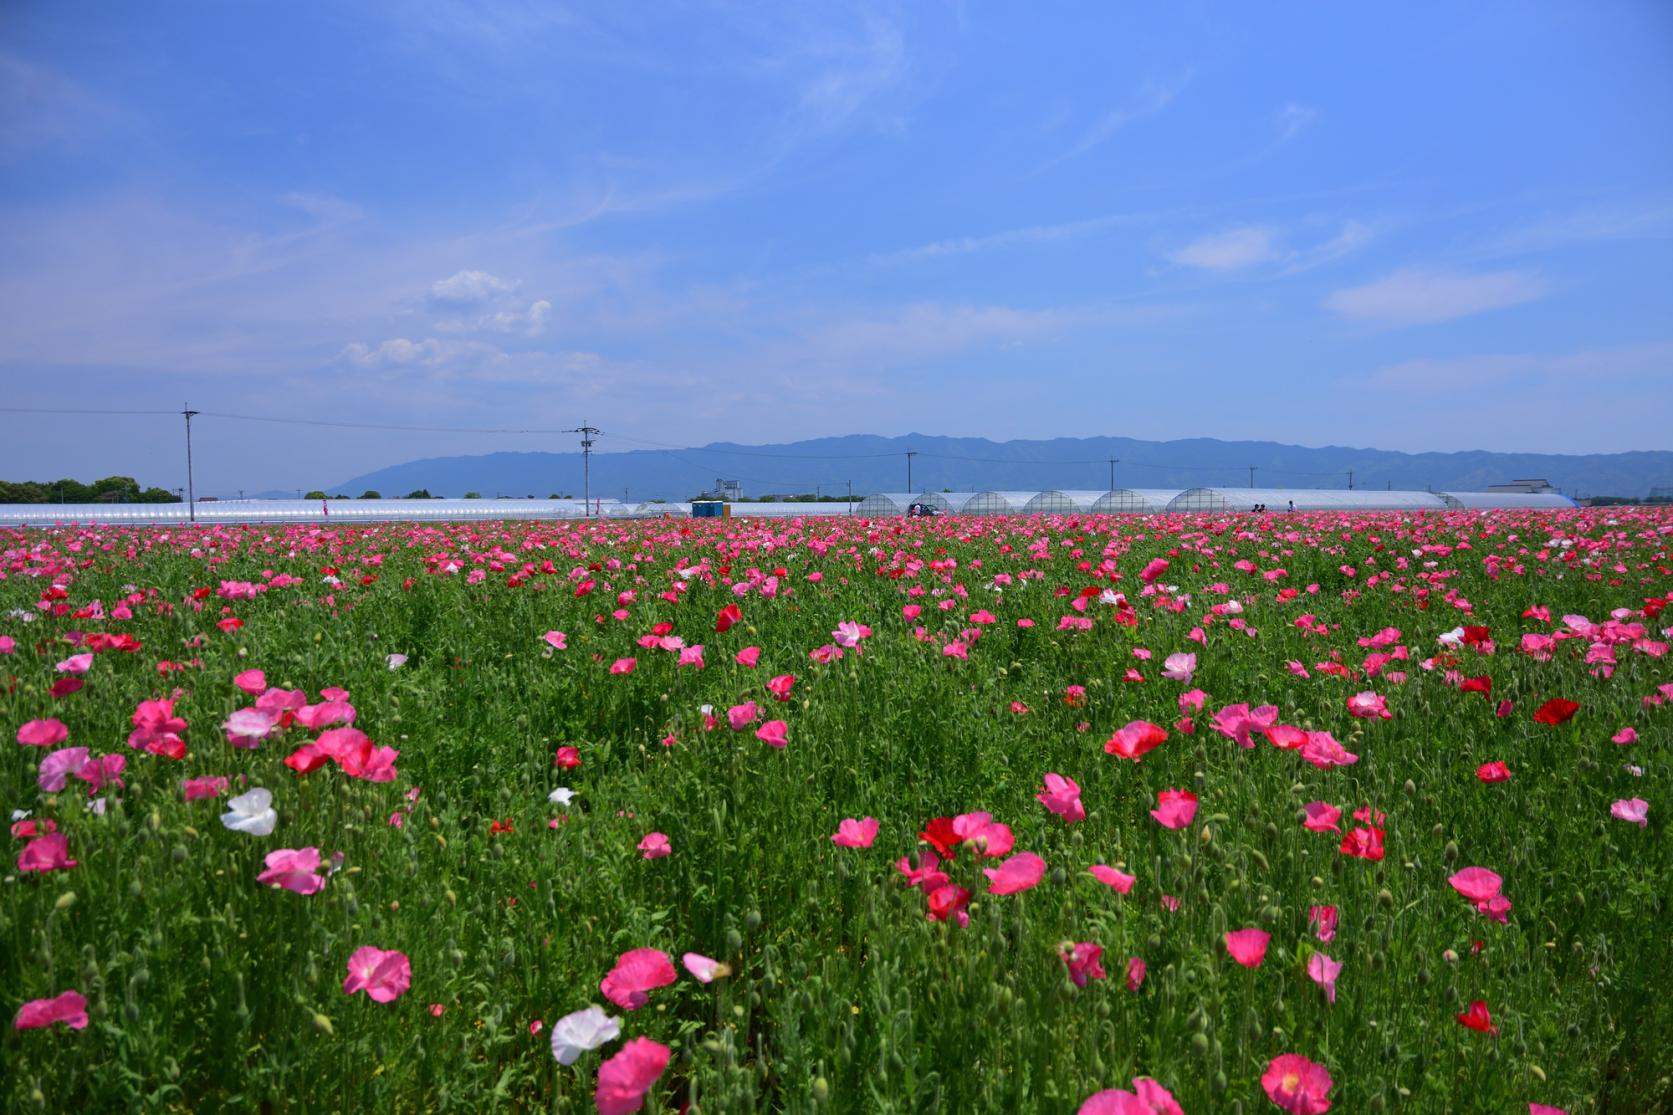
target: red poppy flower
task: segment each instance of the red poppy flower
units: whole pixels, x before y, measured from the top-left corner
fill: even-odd
[[[1580,706],[1577,702],[1561,698],[1552,698],[1544,703],[1534,714],[1533,720],[1538,723],[1555,726],[1565,723],[1579,710]]]
[[[723,633],[742,620],[741,608],[736,604],[728,604],[719,611],[714,629],[718,633]]]
[[[1467,1011],[1456,1016],[1459,1023],[1468,1028],[1494,1036],[1498,1035],[1498,1029],[1492,1022],[1490,1013],[1485,1002],[1481,1000],[1476,1000],[1471,1002]]]
[[[1384,830],[1373,827],[1358,827],[1345,834],[1339,849],[1343,855],[1375,861],[1381,861],[1385,856],[1384,841]]]
[[[1490,676],[1483,676],[1464,679],[1459,686],[1461,692],[1468,693],[1481,693],[1486,699],[1491,699],[1492,685],[1492,680]]]
[[[956,850],[962,839],[954,830],[953,820],[948,817],[938,817],[931,820],[926,826],[925,830],[919,834],[920,838],[935,847],[941,856],[949,860],[956,859]]]

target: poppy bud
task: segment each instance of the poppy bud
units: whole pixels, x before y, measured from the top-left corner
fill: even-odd
[[[1448,949],[1443,952],[1443,959],[1448,963],[1456,964],[1459,958],[1456,950]]]
[[[745,915],[745,924],[746,930],[752,933],[759,929],[761,922],[761,913],[756,909],[752,909]]]
[[[1417,789],[1414,781],[1408,778],[1404,784],[1403,789],[1406,795],[1410,796],[1415,794]]]
[[[1417,974],[1417,979],[1420,986],[1426,986],[1432,981],[1432,975],[1430,969],[1426,966],[1420,968]]]
[[[72,906],[76,900],[77,896],[74,891],[66,891],[57,898],[54,905],[56,910],[60,911],[65,910]]]
[[[1377,899],[1378,905],[1384,908],[1391,908],[1394,902],[1393,894],[1386,887],[1378,891]]]
[[[1443,851],[1443,861],[1449,864],[1454,862],[1458,859],[1459,850],[1457,844],[1452,841],[1448,841]]]
[[[1194,1053],[1200,1057],[1206,1057],[1210,1049],[1210,1042],[1206,1034],[1200,1032],[1192,1036],[1191,1043],[1191,1047]]]
[[[171,857],[175,863],[184,863],[189,857],[188,849],[182,845],[176,845],[171,851]]]
[[[740,933],[735,929],[729,929],[726,936],[726,945],[729,952],[737,952],[741,949],[743,941]]]
[[[1313,876],[1310,881],[1311,884],[1314,889],[1321,889],[1325,886],[1325,882],[1320,876]]]
[[[1067,877],[1065,870],[1062,866],[1058,866],[1052,869],[1051,880],[1054,885],[1061,886],[1066,883]]]
[[[1382,1112],[1386,1106],[1386,1102],[1381,1093],[1377,1093],[1370,1098],[1368,1102],[1368,1110],[1372,1112]]]
[[[333,1025],[330,1018],[320,1013],[315,1013],[312,1020],[315,1027],[322,1032],[329,1036],[334,1035]]]
[[[1228,1079],[1223,1071],[1217,1071],[1213,1076],[1211,1080],[1211,1088],[1215,1095],[1223,1094],[1229,1086]]]
[[[1206,778],[1205,772],[1198,770],[1194,772],[1193,778],[1195,787],[1199,792],[1205,788]]]
[[[815,1102],[823,1104],[828,1098],[830,1091],[830,1087],[826,1077],[820,1076],[814,1082],[812,1088],[812,1094]]]
[[[147,820],[147,824],[152,831],[159,830],[161,823],[161,819],[158,812],[154,811],[149,814]]]

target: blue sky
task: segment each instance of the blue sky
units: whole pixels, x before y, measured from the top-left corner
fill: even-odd
[[[1250,438],[1416,450],[1479,448],[1575,452],[1667,448],[1673,351],[1673,7],[1661,2],[1353,5],[561,4],[547,2],[108,5],[57,1],[0,7],[0,383],[8,406],[177,408],[346,422],[503,427],[602,426],[601,450],[852,433]],[[202,418],[195,427],[199,487],[214,491],[323,485],[414,457],[513,449],[572,449],[574,438],[359,431]],[[0,415],[0,477],[131,474],[148,483],[181,484],[179,419]]]

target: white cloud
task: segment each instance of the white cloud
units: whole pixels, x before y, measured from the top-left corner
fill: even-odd
[[[849,122],[870,102],[898,84],[905,74],[907,61],[904,37],[899,28],[883,20],[871,19],[858,37],[827,35],[811,52],[824,63],[799,89],[799,103],[802,110],[826,128],[837,128]]]
[[[1170,83],[1145,82],[1132,102],[1104,113],[1073,148],[1052,161],[1048,166],[1076,158],[1103,144],[1127,125],[1160,114],[1179,96],[1190,82],[1192,74],[1188,70]]]
[[[1571,391],[1579,384],[1604,380],[1657,379],[1673,374],[1673,341],[1640,345],[1620,346],[1556,354],[1482,354],[1459,357],[1414,359],[1379,368],[1364,379],[1368,384],[1394,391],[1431,390],[1464,391],[1516,382],[1524,389],[1549,382]]]
[[[476,306],[515,294],[520,284],[500,278],[481,270],[461,270],[448,278],[436,281],[430,286],[430,299],[432,303],[453,306]]]
[[[1294,103],[1288,103],[1279,110],[1276,119],[1276,127],[1280,140],[1288,141],[1313,124],[1319,115],[1316,109]]]
[[[1505,271],[1465,274],[1408,268],[1363,285],[1334,291],[1326,300],[1326,306],[1342,316],[1395,325],[1426,324],[1449,320],[1536,300],[1546,294],[1550,286],[1539,275],[1524,271]]]
[[[444,340],[429,338],[417,341],[399,337],[386,340],[375,347],[359,342],[348,344],[340,355],[348,362],[361,368],[395,368],[410,367],[435,368],[502,356],[501,351],[493,346],[478,342]]]
[[[1273,231],[1267,228],[1251,226],[1203,236],[1168,257],[1173,262],[1187,266],[1216,271],[1233,271],[1280,259]]]
[[[544,332],[551,315],[551,302],[539,299],[523,311],[502,310],[479,319],[478,326],[483,329],[498,332],[519,334],[534,338]]]

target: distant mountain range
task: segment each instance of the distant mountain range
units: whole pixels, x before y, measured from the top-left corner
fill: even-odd
[[[1251,487],[1270,488],[1340,488],[1353,487],[1470,491],[1516,479],[1545,478],[1568,495],[1647,496],[1652,487],[1673,486],[1673,451],[1577,455],[1475,451],[1418,454],[1332,446],[1312,448],[1270,442],[1193,439],[1160,442],[1118,437],[1007,441],[912,434],[898,438],[856,434],[765,446],[718,442],[698,448],[595,453],[591,462],[591,495],[637,502],[653,499],[683,500],[714,487],[718,479],[739,480],[745,495],[817,493],[824,495],[906,490],[909,452],[913,490],[1107,490],[1113,457],[1116,488]],[[328,491],[354,497],[369,489],[393,498],[419,489],[455,498],[474,491],[485,497],[582,495],[582,455],[567,453],[500,453],[415,460],[344,480]]]

